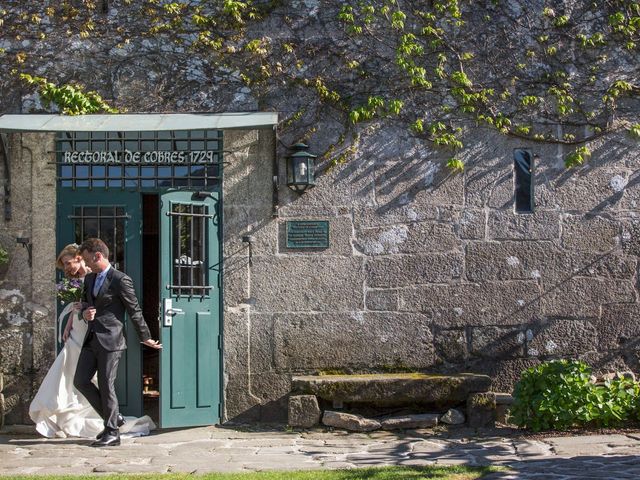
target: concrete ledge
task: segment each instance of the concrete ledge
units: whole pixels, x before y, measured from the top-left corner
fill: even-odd
[[[379,406],[397,406],[411,404],[427,404],[442,408],[466,402],[469,394],[488,391],[491,384],[491,378],[485,375],[468,374],[448,375],[432,375],[417,373],[405,374],[333,375],[311,376],[296,376],[292,378],[292,394],[312,394],[324,400],[354,403],[369,403]]]

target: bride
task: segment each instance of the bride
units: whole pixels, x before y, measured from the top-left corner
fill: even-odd
[[[103,420],[73,385],[74,374],[87,329],[87,323],[79,317],[80,303],[70,303],[62,310],[58,322],[60,327],[65,316],[70,315],[61,337],[65,344],[49,370],[29,408],[29,414],[39,433],[46,437],[79,437],[94,438],[102,432],[104,427]],[[61,251],[56,260],[56,267],[64,271],[66,278],[83,279],[85,275],[91,272],[80,255],[78,244],[69,244]],[[148,435],[150,430],[155,429],[155,423],[146,415],[140,418],[125,417],[125,423],[119,428],[122,434],[131,436]]]

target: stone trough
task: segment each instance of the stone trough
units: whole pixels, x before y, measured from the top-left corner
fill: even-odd
[[[496,393],[490,392],[491,380],[488,376],[475,374],[437,375],[418,373],[388,374],[331,375],[311,376],[296,376],[292,378],[292,390],[289,400],[289,425],[296,427],[310,427],[322,421],[328,426],[337,426],[335,421],[341,421],[339,413],[328,410],[323,413],[318,405],[331,403],[334,409],[340,409],[346,404],[352,407],[365,405],[380,408],[413,407],[419,406],[423,408],[443,412],[461,405],[466,405],[468,424],[475,427],[491,426],[495,423],[496,413]],[[438,414],[424,414],[385,419],[380,422],[357,415],[353,419],[346,412],[340,415],[348,430],[351,424],[356,429],[386,428],[416,428],[416,421],[423,422],[424,427],[437,425]],[[451,418],[450,413],[443,418]],[[398,420],[406,417],[406,421]]]

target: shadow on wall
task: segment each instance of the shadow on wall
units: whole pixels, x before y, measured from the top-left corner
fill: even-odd
[[[263,403],[252,406],[231,418],[221,426],[228,425],[230,426],[239,424],[259,422],[265,424],[273,423],[282,425],[287,423],[288,419],[288,404],[289,396],[288,394],[273,400],[268,400]]]
[[[561,188],[568,182],[578,179],[584,180],[598,169],[611,167],[624,173],[636,168],[625,164],[624,159],[633,160],[637,146],[623,137],[609,139],[594,147],[592,154],[584,166],[570,169],[564,168],[562,156],[550,150],[558,148],[554,145],[527,145],[515,140],[500,138],[494,143],[484,138],[470,145],[459,157],[465,162],[465,182],[468,191],[470,181],[484,190],[482,198],[490,198],[493,190],[513,190],[512,168],[513,162],[512,151],[516,148],[527,148],[538,155],[535,176],[536,186],[552,190]],[[377,210],[378,214],[384,214],[413,202],[420,193],[436,193],[441,189],[446,189],[448,183],[456,176],[446,166],[446,152],[434,150],[410,141],[400,145],[375,139],[366,144],[367,157],[366,161],[356,159],[345,166],[335,180],[356,183],[368,177],[375,178]],[[624,195],[624,190],[636,188],[640,179],[640,174],[632,174],[620,188],[610,184],[611,193],[587,213],[594,215],[616,205]],[[438,197],[436,203],[463,205],[463,199]],[[512,207],[514,198],[509,198],[491,208],[507,209]],[[607,194],[603,189],[598,189],[598,195]],[[465,198],[464,207],[477,206],[468,204]],[[563,154],[569,153],[570,149],[564,149]],[[391,149],[390,145],[395,145],[395,149]]]
[[[625,318],[602,319],[594,316],[544,316],[525,324],[509,325],[509,319],[515,317],[530,306],[557,292],[574,286],[569,285],[570,281],[588,273],[614,255],[613,251],[599,256],[556,283],[544,289],[542,293],[520,307],[497,318],[494,325],[467,326],[463,328],[449,330],[434,326],[434,339],[454,331],[465,340],[468,354],[461,358],[452,358],[447,361],[447,353],[442,347],[439,351],[436,343],[438,358],[445,360],[433,370],[442,373],[459,373],[465,371],[488,374],[494,381],[493,390],[510,392],[519,378],[518,369],[505,377],[501,361],[512,362],[521,371],[542,361],[565,358],[570,359],[582,359],[591,365],[597,373],[631,370],[640,372],[640,336],[640,327],[620,327],[625,324]],[[599,332],[604,329],[612,338],[608,341],[618,344],[609,351]],[[630,306],[629,316],[634,316],[636,304],[621,304]]]
[[[383,134],[379,132],[375,135],[362,140],[360,150],[366,152],[366,156],[356,157],[341,167],[335,179],[336,184],[349,183],[353,185],[365,185],[353,192],[354,198],[366,198],[370,185],[366,179],[373,179],[377,198],[377,213],[383,215],[414,201],[421,192],[436,192],[455,176],[446,166],[446,152],[435,150],[423,140],[407,136],[403,130],[391,128]],[[473,156],[477,157],[487,153],[483,146],[473,148]],[[459,199],[450,203],[458,203],[463,199]],[[379,197],[385,197],[382,202]]]
[[[552,296],[576,288],[572,281],[585,279],[596,282],[603,278],[614,283],[618,280],[617,276],[588,272],[621,253],[620,247],[605,253],[578,251],[569,268],[554,276],[551,285],[529,278],[527,282],[535,287],[530,297],[517,308],[499,311],[493,318],[474,324],[472,318],[456,328],[438,326],[434,314],[432,328],[436,351],[436,364],[424,367],[430,371],[453,373],[464,371],[489,374],[493,378],[502,378],[494,385],[493,390],[510,391],[522,370],[543,360],[554,358],[581,357],[597,369],[613,366],[622,369],[637,364],[633,352],[638,343],[637,337],[630,339],[623,347],[606,350],[599,345],[599,324],[602,314],[582,314],[577,310],[570,315],[542,315],[539,308],[531,308]],[[378,215],[392,214],[408,204],[416,204],[457,209],[488,207],[487,199],[495,199],[493,209],[505,211],[512,207],[513,184],[511,147],[523,147],[511,141],[496,145],[485,140],[470,149],[465,173],[454,177],[444,165],[443,155],[418,146],[398,155],[398,145],[388,139],[373,140],[366,148],[368,159],[357,158],[331,173],[333,182],[342,186],[352,185],[352,200],[364,202],[373,184],[376,194],[374,208]],[[603,147],[593,152],[598,159],[581,168],[566,170],[557,166],[558,157],[542,156],[540,174],[536,179],[553,194],[573,179],[584,179],[595,170],[607,167],[632,152],[632,146],[619,143],[608,149]],[[252,407],[234,420],[239,421],[277,421],[286,413],[286,396]],[[225,272],[230,275],[247,269],[247,246],[237,242],[225,251]],[[605,209],[618,205],[625,193],[608,190],[606,184],[596,192],[604,198],[595,208],[588,207],[579,212],[563,207],[574,215],[596,215]],[[447,341],[457,342],[461,337],[464,344],[462,354],[449,356],[444,352]],[[540,249],[552,244],[562,256],[574,253],[555,237],[552,241],[540,242]],[[481,293],[483,281],[466,281],[463,275],[452,280],[451,287],[475,285]],[[470,176],[477,191],[476,203],[469,203],[467,190]],[[256,221],[252,235],[266,227],[273,219],[265,217]],[[461,255],[469,241],[459,239],[452,249]],[[497,243],[505,239],[488,242],[486,234],[475,238],[477,244]],[[595,305],[600,311],[608,301],[604,292]],[[637,187],[640,177],[632,175],[626,189]],[[247,232],[239,230],[228,237],[236,239]],[[450,217],[439,216],[440,223],[452,222]],[[623,281],[633,291],[631,276]],[[282,369],[277,374],[288,375],[293,372]],[[429,314],[424,307],[415,313]],[[558,206],[546,206],[547,210],[558,210]],[[491,291],[498,297],[501,293],[498,288]],[[634,269],[638,259],[633,255]],[[365,255],[365,261],[375,258]],[[536,154],[537,145],[530,149]],[[327,202],[338,201],[328,197]]]
[[[576,254],[581,264],[549,286],[539,282],[540,293],[516,309],[500,314],[492,324],[468,325],[454,330],[433,326],[439,363],[429,370],[453,372],[468,371],[487,373],[494,377],[502,368],[496,363],[504,360],[514,363],[512,371],[519,371],[541,361],[556,358],[583,358],[598,371],[631,369],[638,371],[640,364],[636,350],[640,342],[637,335],[620,341],[618,348],[608,349],[600,343],[601,314],[581,314],[579,308],[571,315],[530,315],[530,320],[513,326],[508,323],[520,314],[521,318],[528,308],[549,297],[577,287],[571,282],[582,278],[618,280],[614,275],[589,272],[609,260],[615,265],[614,255],[623,253],[619,246],[605,254],[592,251],[574,252],[570,246],[558,244],[561,253]],[[544,207],[568,211],[584,220],[598,216],[609,209],[605,217],[614,222],[619,235],[622,230],[621,222],[629,212],[617,210],[626,193],[638,189],[640,177],[628,163],[638,147],[623,140],[610,139],[594,148],[592,156],[583,167],[568,169],[559,166],[562,158],[546,153],[539,162],[540,169],[536,174],[536,183],[552,193],[573,181],[588,183],[599,169],[610,169],[612,179],[609,184],[609,170],[595,180],[603,181],[602,185],[593,185],[593,192],[601,197],[601,201],[578,212],[558,204]],[[444,161],[435,159],[435,154],[427,153],[417,161],[414,156],[388,156],[389,141],[374,142],[366,148],[370,159],[350,163],[342,168],[335,182],[357,182],[374,177],[378,215],[390,214],[415,201],[418,195],[434,193],[446,189],[453,176],[444,165]],[[465,187],[469,177],[484,190],[501,189],[510,193],[509,199],[492,205],[497,210],[513,208],[512,155],[495,156],[496,150],[512,152],[503,146],[524,147],[513,142],[505,142],[497,147],[484,141],[471,148],[465,171]],[[449,358],[438,349],[438,339],[444,332],[462,338],[466,345],[466,353],[456,358]],[[510,373],[499,385],[500,390],[510,391],[518,376]],[[606,298],[606,291],[598,301],[600,307],[611,302],[626,303],[626,299]],[[451,203],[460,208],[469,208],[466,198],[454,198]],[[436,200],[426,199],[433,206],[449,206],[444,198],[436,196]],[[630,276],[621,282],[628,283],[637,300],[637,287]],[[630,252],[626,248],[624,254],[636,264],[638,252]],[[539,146],[533,145],[530,150],[535,153]],[[482,330],[492,330],[484,336]],[[491,192],[481,197],[490,198]]]

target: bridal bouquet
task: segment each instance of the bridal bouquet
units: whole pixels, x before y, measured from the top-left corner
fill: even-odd
[[[75,302],[79,302],[81,300],[83,291],[83,281],[78,279],[69,279],[65,278],[56,284],[57,298],[64,304]]]

